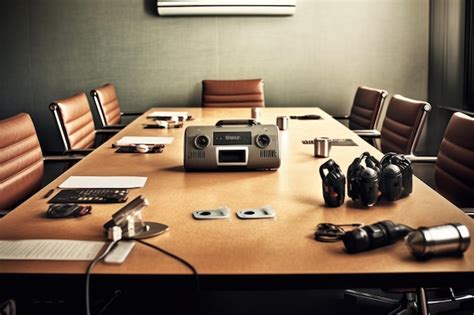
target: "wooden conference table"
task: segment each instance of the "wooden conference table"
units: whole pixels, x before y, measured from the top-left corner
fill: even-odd
[[[280,132],[282,166],[275,171],[219,172],[185,172],[183,168],[183,140],[185,127],[192,125],[210,125],[221,119],[250,117],[251,109],[173,108],[162,108],[149,110],[185,110],[195,118],[180,129],[143,129],[142,124],[147,122],[146,113],[20,206],[0,221],[0,239],[61,239],[106,240],[102,226],[123,204],[93,205],[92,215],[74,219],[47,220],[43,216],[48,204],[44,196],[53,187],[57,193],[57,186],[71,175],[106,175],[147,176],[148,180],[144,188],[131,190],[129,200],[142,193],[151,204],[144,211],[144,220],[160,222],[170,226],[169,232],[147,240],[185,259],[196,267],[203,287],[248,287],[305,288],[470,285],[474,279],[474,247],[469,248],[463,257],[437,257],[427,261],[415,261],[402,241],[392,246],[352,255],[345,253],[342,243],[321,243],[313,239],[316,225],[321,222],[342,223],[362,222],[368,224],[387,219],[414,227],[438,225],[453,222],[464,223],[474,235],[474,227],[469,217],[418,179],[414,178],[414,192],[408,197],[392,203],[380,202],[375,207],[364,209],[346,198],[346,202],[339,208],[324,207],[319,167],[328,158],[314,158],[312,145],[303,145],[301,140],[310,140],[317,136],[354,139],[358,146],[333,146],[329,155],[346,171],[350,163],[365,150],[380,158],[382,154],[318,108],[261,108],[261,123],[274,124],[278,115],[319,114],[322,120],[290,120],[288,130]],[[149,248],[138,244],[124,263],[120,265],[98,264],[94,270],[95,277],[107,276],[143,279],[189,278],[191,272],[179,262]],[[0,275],[2,279],[18,281],[27,277],[84,276],[88,262],[28,261],[0,261]],[[125,135],[160,136],[173,136],[175,141],[160,154],[117,154],[110,145]],[[239,220],[235,214],[238,210],[261,206],[271,204],[276,212],[276,219],[258,220]],[[216,208],[227,205],[231,210],[230,220],[193,220],[191,213],[196,210]]]

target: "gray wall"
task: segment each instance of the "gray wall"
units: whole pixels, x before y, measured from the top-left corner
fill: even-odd
[[[429,0],[297,0],[297,13],[291,17],[196,17],[166,18],[158,17],[155,12],[156,1],[147,0],[2,0],[0,4],[0,72],[0,93],[1,119],[24,110],[33,116],[43,147],[49,150],[59,147],[59,140],[48,105],[51,101],[110,82],[115,83],[123,110],[143,110],[153,106],[186,106],[200,104],[200,83],[202,79],[264,78],[265,82],[265,94],[267,106],[319,106],[332,113],[348,113],[356,86],[363,84],[386,89],[391,93],[398,93],[414,98],[427,99],[429,19]]]

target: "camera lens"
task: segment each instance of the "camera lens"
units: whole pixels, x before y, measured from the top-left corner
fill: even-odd
[[[209,145],[210,141],[208,137],[204,135],[199,135],[194,138],[194,143],[197,148],[202,149],[203,149]]]
[[[265,134],[261,134],[263,135],[259,135],[256,137],[256,141],[257,145],[261,148],[264,148],[268,146],[270,144],[271,140],[269,136]]]

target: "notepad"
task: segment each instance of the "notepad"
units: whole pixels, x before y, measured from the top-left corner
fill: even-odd
[[[147,118],[164,119],[169,119],[174,116],[176,116],[181,120],[187,120],[188,116],[188,112],[183,112],[163,111],[155,111],[149,114],[148,114]]]
[[[147,180],[147,177],[133,176],[71,176],[58,186],[62,189],[87,188],[143,188]]]
[[[151,145],[165,145],[173,143],[174,137],[158,137],[150,136],[146,137],[138,136],[125,136],[118,140],[115,144],[115,146],[128,146],[140,144]]]
[[[54,260],[77,261],[91,261],[98,255],[105,242],[95,241],[69,240],[34,239],[29,240],[0,240],[0,260]]]

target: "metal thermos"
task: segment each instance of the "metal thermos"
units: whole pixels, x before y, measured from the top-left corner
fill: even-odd
[[[330,141],[328,137],[318,137],[314,139],[314,156],[317,157],[329,157],[330,151]]]
[[[431,227],[422,227],[409,233],[406,238],[405,243],[415,257],[424,258],[432,255],[445,254],[461,254],[468,249],[470,242],[470,235],[469,231],[465,225],[458,223],[449,224]]]
[[[251,118],[257,121],[261,120],[260,119],[260,109],[258,108],[252,108],[251,111]]]
[[[286,130],[288,129],[288,125],[289,117],[287,116],[278,116],[276,122],[279,129],[280,130]]]

